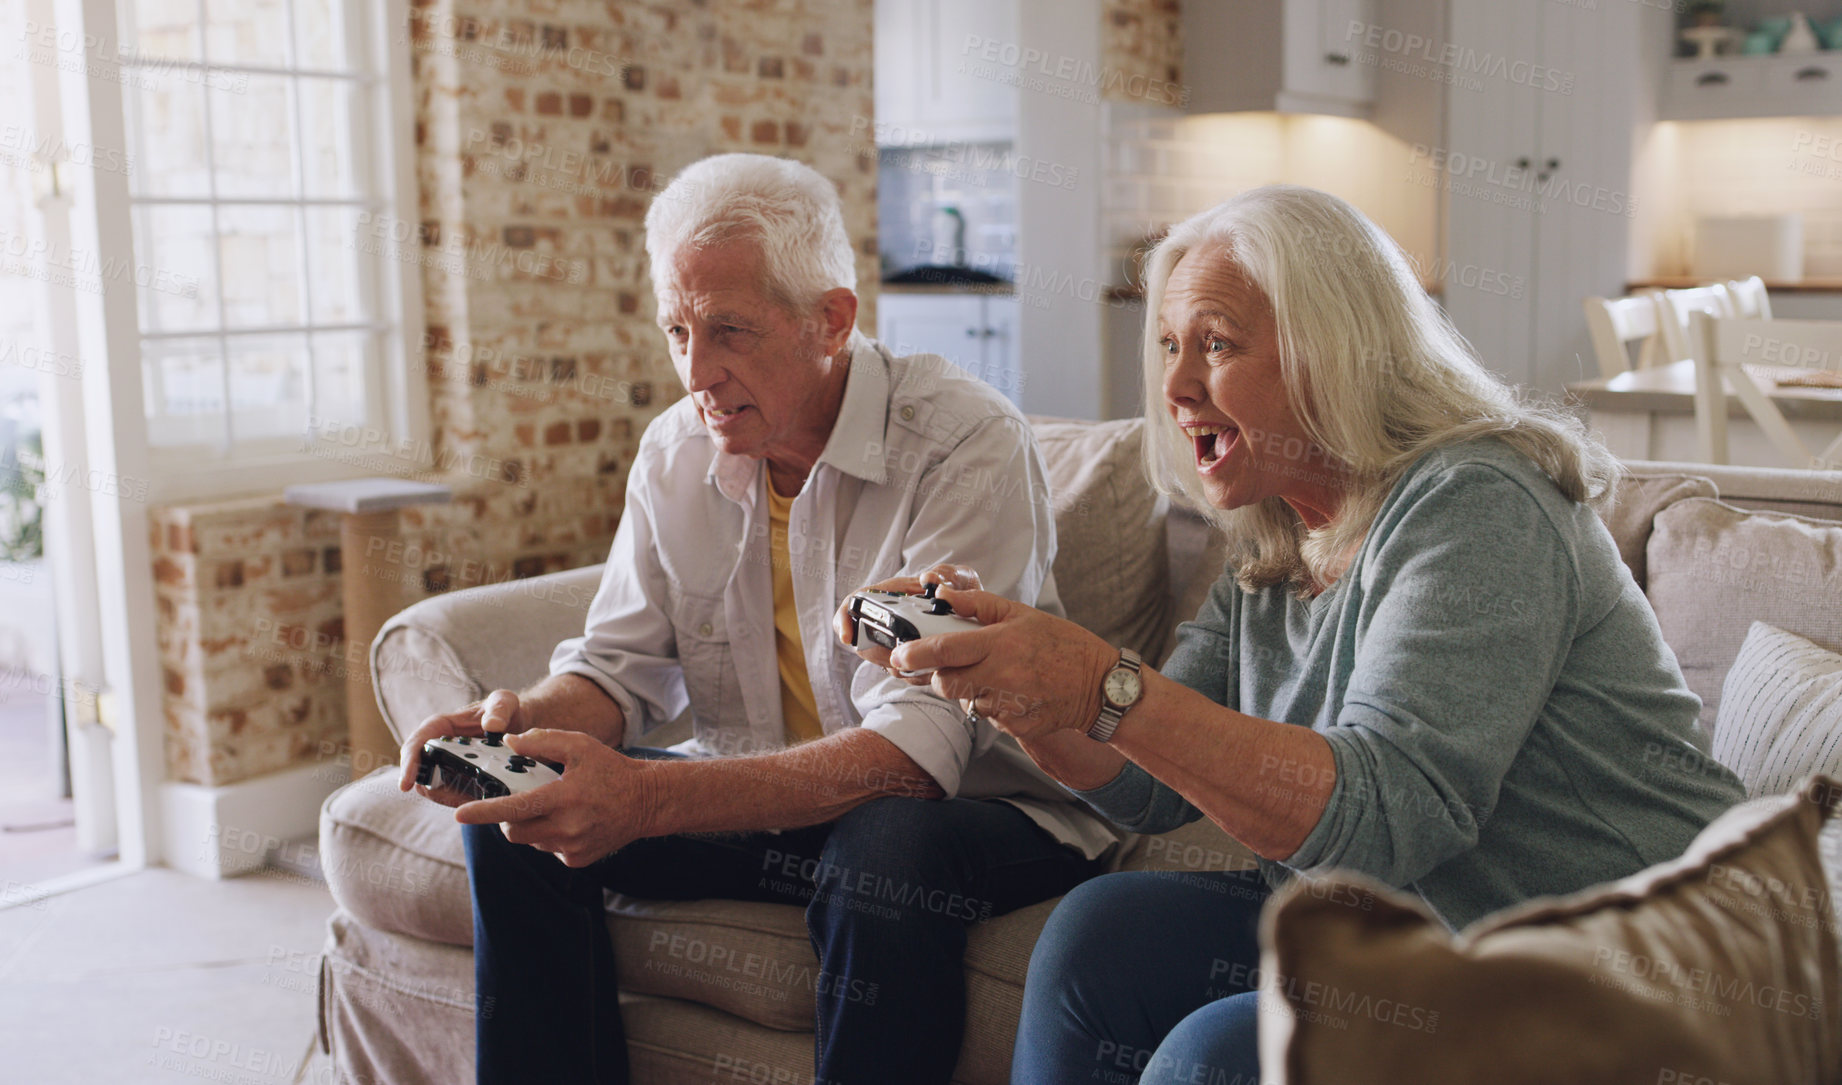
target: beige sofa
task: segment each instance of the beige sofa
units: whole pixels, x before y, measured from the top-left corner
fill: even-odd
[[[321,1038],[346,1082],[450,1082],[471,1080],[473,1007],[470,911],[458,830],[444,809],[398,792],[385,769],[332,795],[321,816],[321,859],[336,901],[321,973]],[[1829,567],[1798,548],[1842,550],[1842,475],[1635,463],[1607,520],[1640,584],[1647,584],[1665,630],[1712,721],[1721,680],[1754,616],[1838,650],[1842,645],[1842,557]],[[620,969],[634,1078],[637,1082],[811,1082],[814,958],[796,907],[715,901],[664,903],[610,897],[607,920]],[[1055,568],[1071,617],[1118,644],[1134,644],[1155,660],[1168,651],[1175,623],[1193,613],[1222,562],[1220,548],[1197,520],[1151,495],[1137,465],[1139,423],[1036,423],[1055,489],[1061,550]],[[600,570],[585,569],[434,598],[392,619],[372,648],[385,717],[399,735],[429,714],[540,677],[553,643],[577,631]],[[954,1079],[967,1085],[1004,1083],[1029,953],[1054,901],[977,925],[967,953],[968,1022]],[[1222,869],[1245,864],[1246,851],[1204,822],[1161,837],[1136,839],[1117,859],[1127,869]]]

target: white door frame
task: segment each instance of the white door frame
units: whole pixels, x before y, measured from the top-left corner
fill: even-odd
[[[105,678],[95,575],[93,527],[87,490],[61,485],[45,506],[45,546],[57,618],[58,697],[65,712],[77,845],[88,854],[115,852],[120,843],[109,734],[87,716],[95,701],[85,693],[103,688]],[[51,354],[54,364],[41,367],[39,383],[45,461],[76,477],[87,478],[86,435],[80,375],[67,369],[65,360],[78,357],[77,318],[73,290],[50,282],[48,275],[39,288],[38,344]],[[44,161],[33,214],[26,223],[33,249],[70,252],[71,162]],[[64,133],[55,69],[34,65],[29,80],[34,131],[48,135]],[[26,0],[23,13],[31,25],[53,26],[53,0]]]
[[[120,276],[99,275],[99,291],[70,289],[78,356],[83,364],[82,411],[85,421],[86,480],[101,480],[88,493],[102,670],[114,731],[114,784],[121,863],[134,869],[160,862],[157,781],[164,777],[164,733],[146,487],[121,483],[145,477],[133,469],[149,461],[138,346],[138,319],[135,275]],[[83,41],[101,43],[103,55],[82,54],[83,64],[59,64],[58,83],[65,137],[71,145],[126,149],[121,84],[94,76],[118,69],[112,46],[118,39],[112,0],[54,0],[52,26]],[[127,268],[135,268],[126,173],[92,168],[70,170],[70,252],[91,257],[100,266],[102,255],[124,254]]]

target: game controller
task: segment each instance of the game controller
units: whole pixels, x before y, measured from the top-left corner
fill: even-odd
[[[853,593],[848,604],[854,631],[853,647],[864,647],[866,641],[891,650],[900,644],[940,633],[964,631],[979,628],[979,623],[974,619],[955,614],[947,600],[936,598],[938,585],[930,582],[919,596],[873,590],[865,590]],[[904,677],[918,677],[933,673],[929,671],[902,672]]]
[[[424,744],[417,772],[417,783],[432,789],[443,787],[469,795],[473,799],[493,798],[528,792],[560,778],[562,765],[515,753],[504,742],[504,734],[488,731],[483,737],[447,736],[431,740]]]

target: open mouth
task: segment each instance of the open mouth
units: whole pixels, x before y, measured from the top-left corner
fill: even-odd
[[[730,408],[716,408],[706,407],[702,408],[705,415],[711,419],[719,421],[723,421],[734,418],[749,409],[748,404]]]
[[[1238,440],[1239,430],[1235,426],[1191,425],[1183,428],[1193,441],[1197,465],[1206,471],[1222,459]]]

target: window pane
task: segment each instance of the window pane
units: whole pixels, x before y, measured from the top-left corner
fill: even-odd
[[[207,55],[211,63],[287,67],[288,30],[285,0],[206,0],[206,45]]]
[[[204,206],[144,206],[134,208],[136,273],[141,329],[146,332],[199,331],[217,328],[217,280],[212,257],[213,238],[211,209]]]
[[[228,342],[228,368],[234,416],[234,439],[239,442],[265,438],[297,436],[304,432],[307,424],[307,381],[308,365],[307,336],[301,335],[267,337],[233,337]]]
[[[364,115],[359,109],[361,91],[351,80],[304,78],[298,81],[302,113],[304,178],[307,195],[314,197],[352,197],[365,188],[354,174],[355,162],[364,160],[367,136]]]
[[[295,63],[297,67],[315,70],[350,70],[353,66],[346,52],[346,5],[344,0],[294,0],[296,43],[299,52]]]
[[[216,339],[143,341],[142,346],[144,392],[151,442],[163,446],[221,442],[223,435],[223,365]]]
[[[150,58],[167,58],[194,61],[200,59],[198,49],[197,0],[121,0],[122,41],[126,51]]]
[[[366,406],[369,399],[366,386],[367,374],[377,371],[377,337],[369,332],[316,333],[312,339],[314,372],[312,415],[314,427],[318,429],[360,427],[370,424]]]
[[[360,250],[359,209],[315,207],[307,210],[309,267],[313,322],[320,324],[343,324],[367,322],[375,316],[371,300],[375,297],[375,257]]]
[[[288,196],[295,195],[294,134],[294,111],[290,90],[291,78],[249,75],[230,79],[212,79],[207,93],[210,101],[213,147],[219,197]]]
[[[129,87],[125,95],[130,112],[128,137],[134,165],[129,177],[135,195],[207,198],[211,191],[205,147],[204,91],[202,82],[183,78],[170,70]]]
[[[301,303],[302,268],[296,209],[285,207],[224,206],[219,210],[225,321],[228,329],[303,323],[304,314]]]

